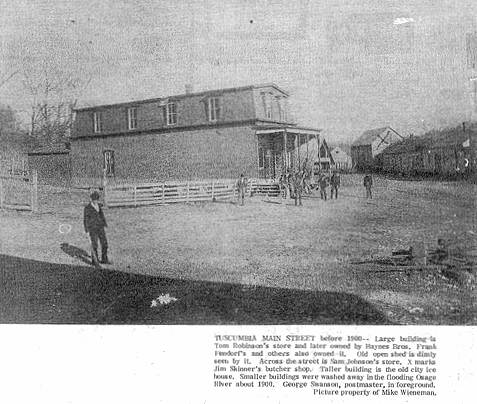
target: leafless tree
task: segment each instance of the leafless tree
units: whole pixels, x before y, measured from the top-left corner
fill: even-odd
[[[31,109],[30,122],[30,127],[31,135],[41,143],[53,143],[66,140],[69,137],[74,117],[74,111],[81,93],[88,85],[91,79],[78,76],[73,72],[69,71],[61,71],[48,66],[40,71],[33,68],[24,68],[22,72],[22,82],[25,89],[30,96],[30,105]]]

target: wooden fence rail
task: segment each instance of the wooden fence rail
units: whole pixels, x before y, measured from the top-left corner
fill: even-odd
[[[215,180],[210,180],[179,182],[175,181],[159,183],[109,185],[104,185],[104,198],[106,206],[111,207],[144,206],[147,205],[157,205],[175,203],[199,202],[220,200],[233,198],[237,196],[236,180],[230,179],[219,179]],[[248,181],[246,193],[251,196],[255,194],[265,194],[273,196],[278,195],[278,185],[272,181],[264,181],[253,179]]]

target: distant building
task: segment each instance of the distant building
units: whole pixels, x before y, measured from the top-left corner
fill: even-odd
[[[381,153],[390,145],[404,138],[390,126],[368,130],[362,133],[362,135],[352,144],[351,151],[352,165],[355,170],[360,171],[364,171],[373,170],[375,167],[375,158]]]
[[[390,146],[380,154],[378,158],[380,167],[384,172],[409,176],[416,175],[432,175],[448,177],[463,176],[470,174],[473,168],[473,164],[471,157],[470,137],[477,133],[477,127],[463,126],[455,128],[432,132],[422,136],[412,136]]]
[[[335,147],[335,148],[331,150],[331,155],[334,161],[334,167],[338,170],[344,172],[351,170],[352,166],[352,161],[350,156],[343,150],[339,147]]]
[[[298,161],[296,152],[302,144],[319,135],[319,130],[297,126],[292,120],[288,111],[288,93],[274,84],[265,84],[208,91],[118,104],[97,106],[77,109],[75,123],[71,141],[71,170],[74,183],[81,186],[99,186],[104,174],[111,183],[223,178],[234,178],[243,173],[250,178],[277,178],[286,170],[294,167]]]
[[[306,161],[308,168],[313,167],[313,173],[316,174],[323,170],[327,171],[334,167],[335,163],[329,146],[324,138],[320,136],[321,137],[317,137],[309,138],[308,142],[306,142],[300,146],[300,161],[304,164]]]
[[[60,142],[52,144],[38,147],[33,149],[28,152],[28,165],[30,169],[38,171],[38,182],[40,183],[58,186],[71,186],[71,164],[69,144],[64,142]]]

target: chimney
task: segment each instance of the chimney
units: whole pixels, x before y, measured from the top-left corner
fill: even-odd
[[[186,84],[185,87],[185,93],[187,94],[191,94],[193,92],[193,88],[192,84]]]

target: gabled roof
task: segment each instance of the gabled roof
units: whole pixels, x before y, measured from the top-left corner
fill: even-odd
[[[384,127],[368,130],[362,133],[360,137],[354,142],[353,142],[352,146],[356,146],[369,145],[382,133],[387,130],[389,130],[393,132],[401,138],[403,138],[400,134],[390,127],[386,126],[387,127]]]
[[[289,97],[289,94],[274,83],[265,83],[263,84],[251,85],[239,87],[234,87],[222,89],[209,90],[200,92],[194,92],[176,95],[132,101],[121,102],[117,103],[95,105],[76,108],[75,111],[85,111],[103,108],[120,107],[135,106],[141,104],[171,100],[176,100],[184,98],[202,96],[210,96],[219,95],[223,93],[240,91],[258,89],[269,87],[271,87]]]

